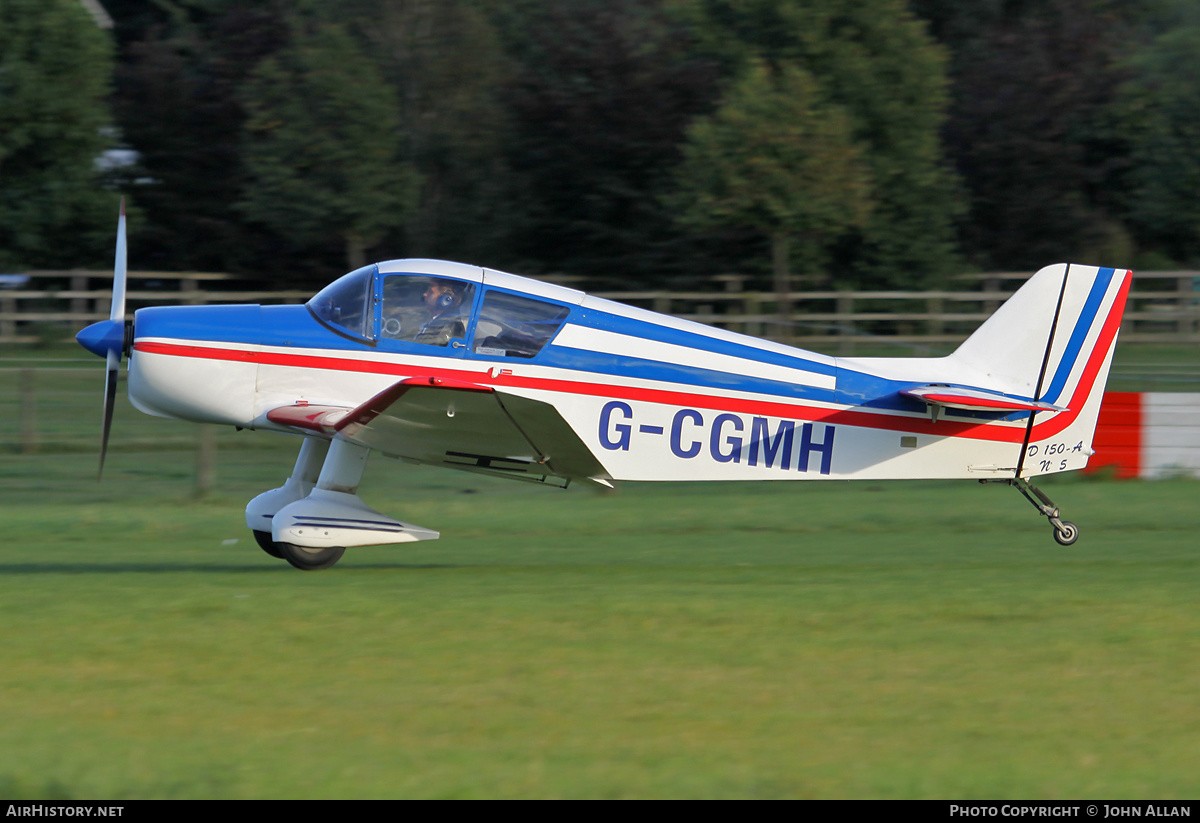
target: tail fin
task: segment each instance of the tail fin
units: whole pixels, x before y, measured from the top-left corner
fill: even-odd
[[[987,388],[1066,408],[1065,412],[1031,414],[1017,476],[1024,477],[1083,468],[1092,452],[1092,439],[1132,276],[1130,271],[1060,263],[1040,270],[1030,279],[950,357],[960,365],[987,377]]]

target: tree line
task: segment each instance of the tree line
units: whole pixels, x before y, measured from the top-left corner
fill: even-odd
[[[1151,269],[1195,265],[1200,242],[1200,10],[1185,0],[639,0],[199,0],[105,0],[115,27],[105,30],[76,0],[0,0],[0,269],[102,266],[109,260],[117,192],[130,198],[132,256],[138,269],[236,271],[272,285],[307,288],[372,259],[415,256],[461,260],[529,274],[567,273],[610,284],[664,285],[728,270],[770,276],[781,289],[796,270],[848,287],[917,287],[968,269],[1029,269],[1062,260]]]

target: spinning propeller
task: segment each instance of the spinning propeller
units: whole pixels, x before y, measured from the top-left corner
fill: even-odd
[[[125,295],[127,278],[126,225],[125,202],[122,197],[118,227],[113,287],[109,320],[95,323],[82,330],[76,335],[76,339],[82,346],[96,355],[106,357],[106,375],[102,435],[98,477],[102,474],[113,417],[120,361],[126,347]]]

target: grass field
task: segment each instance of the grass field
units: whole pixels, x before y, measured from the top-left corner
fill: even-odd
[[[101,373],[92,373],[37,374],[41,453],[20,454],[16,437],[0,443],[0,718],[0,798],[685,797],[1190,798],[1200,795],[1200,481],[1123,482],[1070,476],[1044,485],[1083,535],[1069,550],[1055,544],[1045,520],[1013,489],[968,483],[631,484],[615,494],[548,490],[371,458],[362,494],[376,509],[443,531],[443,540],[404,547],[356,549],[328,572],[302,573],[258,550],[241,516],[248,498],[283,481],[294,459],[296,440],[263,434],[220,432],[217,492],[195,498],[193,428],[140,416],[121,401],[104,482],[94,480]],[[18,414],[12,380],[0,386],[4,414]]]
[[[266,556],[250,540],[240,516],[245,500],[286,474],[292,443],[244,433],[272,445],[246,450],[222,445],[220,495],[193,501],[188,453],[114,453],[103,484],[94,483],[92,455],[3,456],[0,503],[7,539],[0,553],[0,714],[0,796],[7,798],[272,797],[722,797],[1187,798],[1200,794],[1200,627],[1197,482],[1062,481],[1051,492],[1084,533],[1070,550],[1054,544],[1044,520],[1013,490],[965,483],[633,485],[614,495],[533,488],[377,460],[368,469],[365,499],[383,510],[444,531],[441,542],[354,550],[328,572],[302,573]]]

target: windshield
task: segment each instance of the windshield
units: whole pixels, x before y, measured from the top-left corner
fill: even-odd
[[[368,310],[376,266],[373,264],[346,274],[323,289],[307,302],[307,306],[314,316],[337,331],[359,338],[370,338],[369,314]]]

